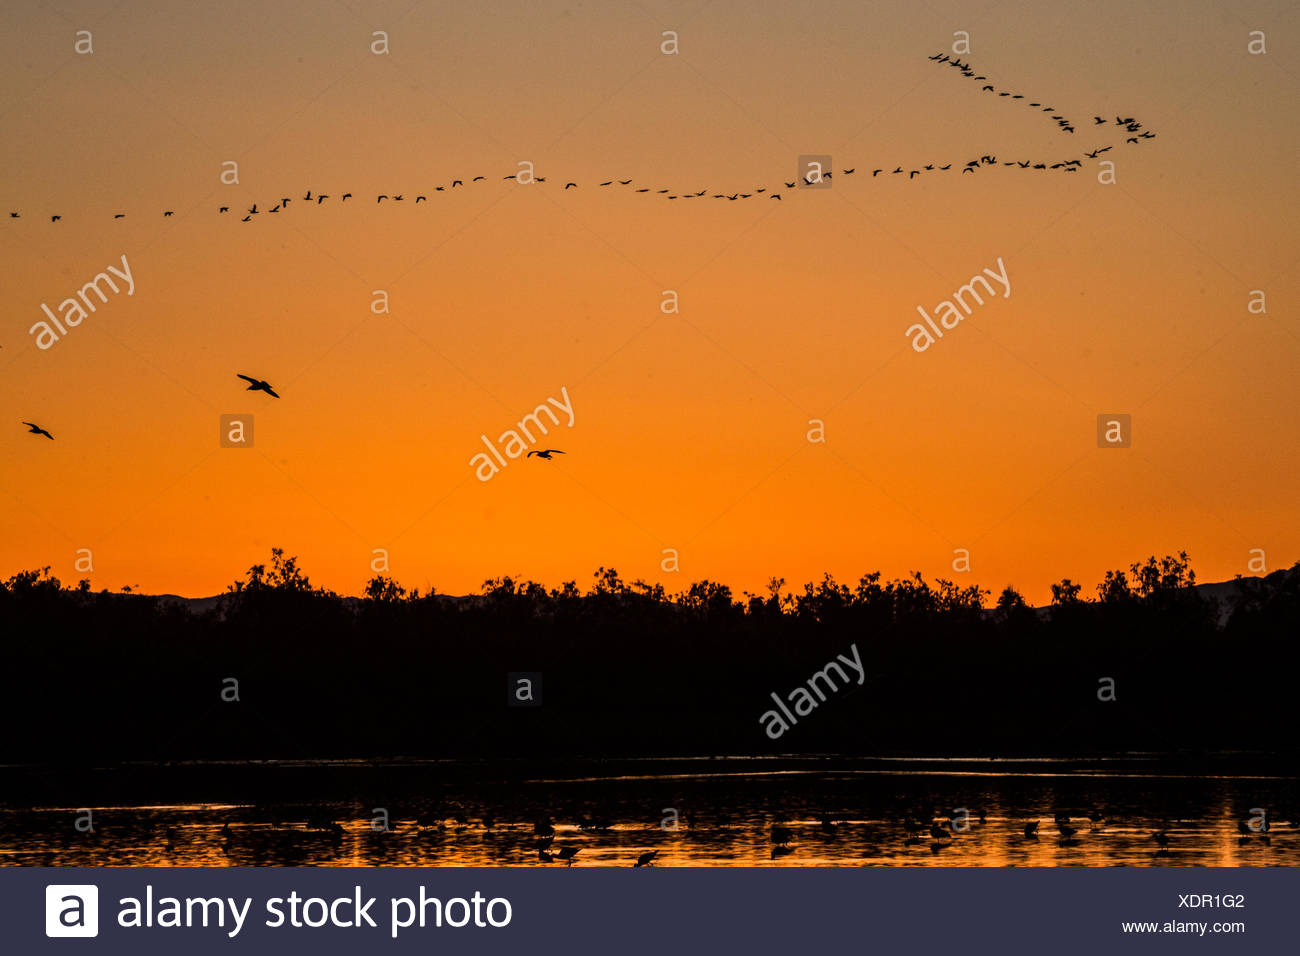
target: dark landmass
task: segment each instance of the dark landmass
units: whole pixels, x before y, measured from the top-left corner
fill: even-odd
[[[1092,599],[1067,579],[1053,586],[1053,606],[1034,610],[1009,588],[988,608],[989,591],[919,577],[885,581],[873,573],[848,586],[828,578],[790,594],[775,580],[768,594],[739,600],[723,585],[702,580],[676,596],[601,568],[589,592],[496,578],[472,598],[410,593],[389,578],[375,577],[361,598],[342,597],[313,587],[294,561],[276,550],[270,566],[257,565],[225,595],[202,602],[65,588],[45,570],[19,573],[0,585],[0,621],[8,678],[0,709],[6,730],[0,763],[62,768],[107,768],[201,760],[365,758],[393,767],[403,758],[547,762],[561,759],[740,754],[1029,757],[1146,754],[1211,772],[1217,751],[1234,751],[1233,769],[1296,767],[1293,660],[1300,619],[1300,565],[1259,578],[1198,586],[1183,554],[1109,572]],[[855,646],[864,676],[820,683],[822,699],[775,738],[764,715],[839,656],[853,657]],[[540,672],[540,707],[508,706],[507,673]]]

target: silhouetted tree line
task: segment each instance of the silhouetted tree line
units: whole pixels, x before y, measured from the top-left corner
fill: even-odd
[[[1294,748],[1294,637],[1300,633],[1300,565],[1259,579],[1238,579],[1232,599],[1221,603],[1198,590],[1185,553],[1109,572],[1092,597],[1068,579],[1053,585],[1051,608],[1033,609],[1010,587],[991,604],[988,590],[914,576],[892,580],[870,573],[851,585],[826,577],[795,592],[773,578],[765,594],[736,596],[723,584],[701,580],[677,595],[602,567],[584,594],[571,581],[556,590],[506,577],[489,580],[470,598],[409,591],[387,576],[371,579],[362,597],[343,597],[312,585],[293,558],[279,550],[201,613],[172,600],[64,586],[45,569],[16,574],[0,585],[0,621],[9,678],[0,705],[6,731],[0,761],[66,763],[204,758],[563,756],[786,753],[1071,755],[1227,749],[1268,753]],[[765,736],[762,712],[855,643],[865,670],[775,741]],[[541,673],[539,707],[508,707],[507,672]]]

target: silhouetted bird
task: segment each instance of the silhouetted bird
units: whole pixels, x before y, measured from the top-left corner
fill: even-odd
[[[53,441],[53,437],[49,432],[37,425],[29,422],[23,421],[22,424],[27,425],[30,433],[44,436]]]
[[[219,214],[227,212],[230,208],[226,206],[222,206],[220,207],[219,208]]]
[[[783,826],[775,825],[771,828],[770,841],[779,846],[784,846],[790,842],[793,837],[793,832],[788,828]]]
[[[341,201],[346,202],[350,197],[351,199],[353,194],[349,192],[344,194],[341,198]]]
[[[581,848],[572,846],[561,846],[558,851],[559,858],[565,862],[565,864],[571,866],[574,859],[579,852]]]
[[[278,394],[273,390],[271,386],[267,381],[261,380],[240,373],[236,373],[238,377],[250,383],[247,390],[260,390],[265,392],[275,398],[279,398]]]
[[[659,852],[658,850],[641,853],[633,867],[638,868],[652,865]]]
[[[120,214],[115,214],[113,218],[116,219],[120,219],[125,217],[125,214],[122,214],[118,213]]]
[[[1024,837],[1026,840],[1031,839],[1037,839],[1037,833],[1039,825],[1038,820],[1027,822],[1024,828]]]
[[[569,188],[574,188],[578,187],[576,183],[568,182],[563,189],[567,190]]]
[[[169,210],[163,212],[164,217],[169,217],[173,215],[173,211]]]
[[[552,454],[565,454],[565,451],[554,449],[547,449],[545,450],[537,450],[529,451],[526,457],[530,457],[534,455],[546,460],[552,460]]]
[[[61,220],[61,215],[51,215],[51,222],[57,222]]]

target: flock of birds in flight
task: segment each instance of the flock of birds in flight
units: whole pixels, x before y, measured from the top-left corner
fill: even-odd
[[[748,192],[710,192],[707,188],[691,191],[637,185],[634,180],[613,178],[599,183],[596,188],[636,186],[634,193],[660,195],[672,200],[710,197],[732,201],[760,198],[765,195],[774,200],[782,200],[780,187],[756,187]],[[1049,105],[1029,100],[1025,95],[998,88],[958,57],[935,53],[929,60],[959,71],[962,76],[983,84],[981,90],[1012,101],[1024,101],[1026,106],[1050,115],[1062,132],[1074,135],[1076,125]],[[963,174],[999,165],[998,157],[986,154],[958,166],[952,162],[941,165],[931,162],[909,170],[900,164],[890,171],[883,167],[871,169],[870,177],[905,175],[907,181],[931,172],[947,172],[959,167]],[[1115,116],[1113,123],[1107,117],[1095,116],[1088,128],[1106,127],[1131,134],[1124,139],[1127,144],[1137,145],[1156,136],[1131,117]],[[1083,159],[1076,157],[1053,162],[1026,160],[1002,160],[1000,166],[1072,173],[1083,167]],[[240,221],[247,223],[263,213],[274,214],[287,210],[294,198],[283,196],[264,209],[254,202]],[[248,390],[262,391],[274,398],[280,397],[267,381],[238,373],[238,377],[248,382]],[[302,202],[319,206],[333,198],[332,194],[315,193],[308,189],[302,197]],[[802,180],[782,181],[786,190],[819,185],[819,180],[806,175]],[[1115,147],[1112,143],[1083,151],[1083,157],[1094,160]],[[406,193],[376,195],[376,204],[404,202]],[[460,178],[433,188],[434,194],[467,186]],[[53,439],[49,431],[35,424],[23,421],[31,434]],[[562,450],[547,449],[528,453],[549,461]],[[344,192],[338,197],[342,204],[355,197],[353,192]],[[858,171],[856,166],[840,170],[842,176],[852,176]],[[415,205],[428,201],[428,194],[413,195]],[[816,174],[828,181],[834,178],[834,169]],[[566,181],[563,191],[580,188],[579,182]],[[470,184],[487,181],[485,174],[470,177]],[[231,206],[220,205],[217,214],[230,214]],[[50,215],[50,222],[59,223],[63,215]],[[163,217],[173,217],[174,210],[169,209],[162,212]],[[10,211],[10,219],[22,218],[18,211]],[[546,177],[536,177],[532,183],[547,183]],[[113,220],[125,219],[125,213],[114,213]],[[503,178],[519,181],[517,172]]]
[[[900,164],[891,170],[884,166],[870,170],[870,177],[903,176],[908,180],[933,172],[946,172],[958,169],[964,174],[999,165],[1041,171],[1075,172],[1083,166],[1083,158],[1075,157],[1052,162],[1020,159],[999,161],[996,156],[986,154],[963,163],[926,163],[911,169]],[[705,198],[739,201],[754,198],[783,199],[783,192],[780,186],[761,186],[743,190],[712,192],[707,188],[684,190],[636,183],[633,179],[622,179],[615,177],[597,184],[596,188],[636,186],[632,192],[664,197],[671,200]],[[1049,115],[1063,133],[1075,134],[1076,125],[1049,105],[1029,100],[1024,94],[997,88],[967,62],[947,54],[934,54],[929,60],[956,69],[963,76],[983,84],[981,90],[1012,101],[1023,101],[1029,107]],[[1094,116],[1087,128],[1109,127],[1113,131],[1128,133],[1124,140],[1126,144],[1138,145],[1157,136],[1132,117],[1115,116],[1113,123],[1108,117]],[[275,214],[287,211],[295,197],[279,195],[271,204],[254,202],[241,217],[228,205],[218,205],[218,215],[230,214],[248,224],[264,213]],[[782,182],[785,190],[821,185],[821,180],[833,181],[835,171],[831,169]],[[468,187],[464,178],[454,178],[448,184],[436,185],[429,192],[412,194],[413,206],[430,200],[430,195]],[[333,193],[317,193],[307,188],[300,203],[319,206],[335,198]],[[376,204],[405,202],[408,197],[405,192],[375,195]],[[1113,143],[1082,151],[1081,156],[1094,161],[1114,148]],[[502,178],[526,184],[545,184],[548,177],[535,177],[525,182],[517,171]],[[488,181],[487,175],[476,175],[467,179],[470,185]],[[338,193],[338,201],[344,203],[355,198],[352,192]],[[566,181],[561,191],[581,188],[582,183]],[[858,172],[856,166],[841,169],[840,176],[851,176]],[[50,223],[63,221],[63,214],[50,214]],[[162,210],[162,217],[174,217],[175,209]],[[126,219],[126,213],[119,212],[112,215],[113,220]],[[10,211],[10,219],[21,219],[21,212]]]

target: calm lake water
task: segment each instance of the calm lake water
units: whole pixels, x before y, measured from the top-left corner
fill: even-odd
[[[412,762],[382,765],[360,762],[156,766],[44,776],[11,768],[0,772],[1,793],[23,795],[0,804],[0,865],[78,865],[563,866],[561,850],[576,849],[572,866],[631,866],[641,854],[657,850],[656,865],[677,866],[1300,866],[1300,791],[1296,777],[1274,773],[1187,773],[1141,758],[1093,761],[871,760],[848,758],[727,758],[718,760],[651,760],[498,767]],[[75,828],[81,807],[92,809],[93,834]],[[1241,835],[1240,822],[1260,821],[1262,809],[1269,830]],[[389,830],[377,830],[378,807],[387,811]],[[1039,821],[1037,838],[1023,835],[1028,821]],[[175,798],[139,800],[141,789]]]

